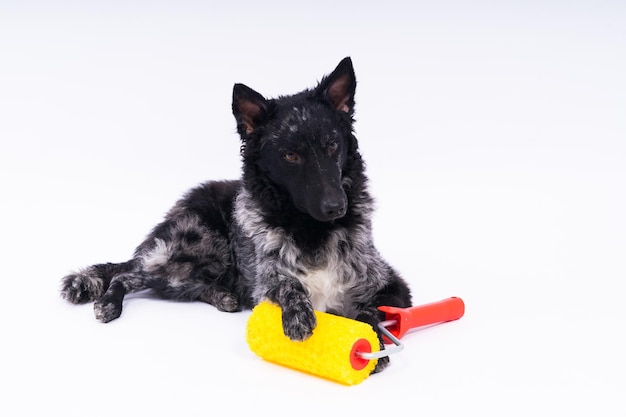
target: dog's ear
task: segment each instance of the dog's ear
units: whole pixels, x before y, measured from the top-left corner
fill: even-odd
[[[268,113],[268,101],[260,94],[243,84],[235,84],[233,90],[233,98],[232,107],[233,113],[237,121],[237,128],[240,134],[250,134],[261,124],[267,119]]]
[[[353,67],[352,62],[350,57],[346,57],[341,61],[333,72],[327,76],[323,78],[316,90],[319,97],[329,102],[336,109],[349,114],[353,114],[354,104],[354,100],[356,85],[356,80]]]

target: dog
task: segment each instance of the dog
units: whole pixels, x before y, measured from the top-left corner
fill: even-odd
[[[234,312],[252,308],[261,301],[268,300],[282,307],[282,325],[285,335],[296,342],[308,339],[316,325],[315,309],[369,323],[375,329],[384,316],[377,308],[380,304],[408,308],[411,304],[411,292],[406,282],[381,256],[373,244],[371,221],[374,201],[368,190],[364,165],[353,130],[356,82],[352,61],[348,56],[314,88],[292,95],[269,99],[243,84],[234,84],[232,108],[241,142],[242,176],[240,180],[206,182],[192,189],[179,200],[136,249],[133,257],[125,262],[92,265],[64,277],[61,284],[61,296],[72,303],[94,302],[95,317],[102,322],[109,322],[121,316],[124,296],[130,292],[151,289],[164,298],[186,301],[198,300],[211,304],[221,311]],[[381,371],[388,363],[388,358],[382,358],[373,372]]]

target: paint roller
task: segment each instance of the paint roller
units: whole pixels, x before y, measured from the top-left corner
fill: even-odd
[[[365,323],[332,314],[316,311],[317,324],[312,335],[304,341],[292,341],[284,334],[282,326],[282,311],[280,307],[267,301],[262,302],[254,308],[248,320],[246,331],[246,338],[250,349],[262,358],[268,361],[347,385],[359,384],[369,376],[380,358],[399,352],[404,347],[399,339],[410,329],[459,319],[463,316],[465,307],[462,300],[456,296],[436,302],[407,308],[382,306],[378,309],[385,313],[385,320],[377,325],[384,337],[385,343],[395,345],[380,350],[378,336],[372,327]]]

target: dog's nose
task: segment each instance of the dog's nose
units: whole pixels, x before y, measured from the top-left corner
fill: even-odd
[[[322,213],[329,219],[334,219],[342,217],[346,214],[346,205],[344,201],[326,200],[322,202]]]

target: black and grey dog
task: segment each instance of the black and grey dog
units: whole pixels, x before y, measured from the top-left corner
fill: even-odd
[[[316,324],[314,309],[352,318],[374,325],[383,318],[376,306],[385,305],[408,307],[411,303],[410,291],[406,283],[379,254],[372,241],[371,219],[374,203],[368,192],[364,166],[353,131],[354,98],[356,82],[351,59],[346,57],[330,75],[324,77],[317,87],[291,96],[267,99],[241,83],[234,86],[232,108],[242,142],[243,175],[240,181],[207,182],[191,190],[173,207],[136,250],[133,258],[126,262],[93,265],[63,278],[61,296],[74,304],[95,301],[94,309],[97,320],[108,322],[121,316],[123,297],[130,292],[151,288],[163,297],[179,300],[201,300],[229,313],[252,307],[263,300],[269,300],[281,306],[284,333],[297,342],[309,337]],[[377,370],[384,368],[388,361],[380,360]]]

